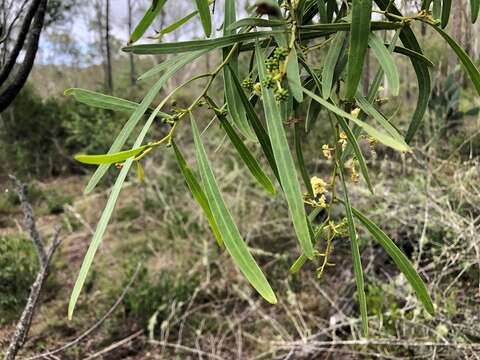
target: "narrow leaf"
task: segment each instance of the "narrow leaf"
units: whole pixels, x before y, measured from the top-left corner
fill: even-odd
[[[193,172],[187,164],[183,155],[180,150],[177,146],[173,140],[172,142],[172,147],[174,151],[177,163],[178,166],[185,180],[188,187],[197,203],[199,204],[203,211],[206,217],[212,231],[218,244],[221,248],[223,245],[223,241],[219,229],[212,212],[206,196],[201,186],[197,180]]]
[[[166,71],[149,90],[140,104],[132,114],[127,122],[124,126],[111,146],[108,153],[111,154],[120,151],[130,135],[153,101],[167,81],[178,71],[184,66],[197,58],[206,52],[207,50],[190,53],[183,56]],[[105,174],[107,171],[110,165],[104,164],[99,166],[89,181],[84,191],[86,194],[92,191]],[[158,114],[159,110],[155,113]]]
[[[383,144],[392,148],[399,151],[411,151],[409,147],[405,144],[397,140],[388,134],[375,129],[370,125],[353,117],[333,104],[332,104],[308,90],[303,88],[304,93],[313,99],[318,102],[328,110],[338,115],[351,121],[364,130],[368,134]]]
[[[279,178],[278,171],[271,144],[268,134],[263,125],[261,121],[258,117],[252,105],[247,97],[244,92],[239,80],[237,76],[234,72],[230,70],[231,72],[233,83],[235,86],[238,94],[246,112],[247,118],[257,138],[271,168],[278,180]]]
[[[473,24],[477,22],[478,16],[480,12],[480,0],[470,0],[471,10],[471,19]]]
[[[191,124],[195,144],[197,160],[206,196],[217,224],[226,248],[235,263],[251,284],[258,292],[262,297],[270,303],[274,304],[278,301],[273,291],[263,273],[250,253],[238,230],[230,213],[226,206],[216,181],[211,167],[195,121],[191,115]]]
[[[229,25],[226,29],[229,31],[244,27],[269,27],[271,28],[276,27],[280,27],[285,25],[285,21],[281,20],[273,20],[258,18],[254,17],[256,18],[246,18],[236,21]]]
[[[426,310],[433,316],[435,314],[435,310],[427,288],[423,281],[411,263],[405,255],[387,235],[375,224],[360,212],[354,208],[352,208],[353,213],[358,219],[367,229],[370,233],[380,244],[387,252],[405,276],[406,278],[412,286],[419,299],[423,304]]]
[[[434,24],[430,22],[425,22],[429,25],[434,29],[444,38],[455,53],[464,67],[467,73],[471,79],[475,88],[480,96],[480,73],[478,69],[471,59],[465,51],[453,38],[440,28]]]
[[[322,72],[322,94],[324,99],[329,99],[333,85],[333,81],[335,70],[337,64],[343,47],[346,39],[347,33],[343,31],[336,33],[325,58],[323,67]]]
[[[301,87],[300,71],[299,69],[297,53],[295,47],[292,47],[288,58],[287,69],[287,78],[289,87],[295,100],[300,103],[303,102],[303,93]]]
[[[134,159],[129,157],[124,163],[122,168],[116,180],[96,228],[92,239],[82,264],[69,301],[68,310],[68,318],[72,319],[73,313],[90,268],[97,250],[101,243],[105,232],[124,182]],[[165,103],[161,102],[154,110],[143,127],[134,144],[133,148],[139,148],[158,113]]]
[[[451,11],[452,1],[450,0],[443,0],[442,4],[441,19],[441,27],[445,29],[448,24],[449,20]]]
[[[149,7],[141,20],[135,28],[131,35],[128,43],[131,44],[139,40],[150,26],[153,22],[162,9],[166,2],[166,0],[157,0]]]
[[[209,7],[209,1],[207,0],[196,0],[197,9],[200,15],[201,22],[205,33],[206,37],[210,37],[212,29],[211,18]]]
[[[418,85],[418,98],[416,107],[405,138],[406,143],[410,143],[417,131],[420,127],[427,108],[431,93],[431,80],[428,67],[424,62],[412,57],[410,57],[415,72],[417,77]],[[400,33],[400,38],[405,48],[412,50],[422,55],[422,50],[416,38],[415,34],[408,24],[405,23]],[[388,11],[397,16],[402,16],[401,13],[390,0],[375,0],[376,3],[383,12],[388,8]],[[392,19],[392,22],[397,20]]]
[[[179,19],[173,23],[167,26],[159,31],[156,37],[157,38],[174,31],[186,23],[198,14],[198,11],[196,10]]]
[[[254,157],[237,134],[234,129],[230,124],[226,117],[218,110],[214,109],[217,117],[220,121],[222,127],[225,131],[243,161],[249,170],[251,174],[258,182],[261,185],[265,188],[265,190],[272,194],[276,194],[275,188],[273,184],[269,178],[264,172]]]
[[[64,95],[70,96],[74,97],[76,101],[80,102],[93,107],[116,111],[125,112],[132,112],[136,110],[138,106],[138,103],[134,102],[124,99],[88,90],[77,88],[72,88],[65,90]]]
[[[174,54],[199,50],[208,49],[212,50],[216,48],[228,47],[234,44],[258,38],[259,39],[266,38],[278,34],[284,34],[284,31],[260,31],[256,32],[252,32],[236,34],[221,37],[212,39],[195,40],[175,42],[169,42],[154,44],[145,44],[129,46],[122,48],[123,51],[146,55],[151,54]]]
[[[368,40],[370,32],[371,17],[372,11],[372,0],[352,0],[352,26],[350,34],[350,39],[347,69],[346,92],[346,98],[349,100],[353,100],[360,82],[363,70],[363,66],[368,45]]]
[[[408,146],[401,135],[399,133],[381,113],[359,92],[358,92],[356,97],[357,103],[362,111],[363,111],[370,116],[372,116],[375,121],[384,128],[386,132],[406,147]]]
[[[347,220],[349,237],[350,237],[353,265],[357,290],[357,294],[360,310],[364,337],[368,336],[368,316],[364,280],[357,234],[348,195],[347,186],[345,182],[344,168],[344,164],[340,162],[339,169],[340,177],[344,194],[345,200],[344,202]]]
[[[271,140],[273,151],[278,169],[280,180],[289,208],[293,223],[299,242],[304,253],[309,259],[313,258],[313,248],[308,227],[301,189],[298,180],[293,159],[286,136],[279,109],[274,97],[273,90],[263,87],[262,90],[263,102],[269,136]],[[256,56],[260,81],[264,81],[267,72],[264,61],[264,56],[258,44],[257,43]]]
[[[146,145],[141,147],[115,153],[100,155],[89,155],[79,154],[74,157],[76,161],[86,164],[98,165],[103,164],[112,164],[124,161],[140,153],[150,146]]]
[[[387,78],[393,96],[398,96],[400,88],[400,82],[398,70],[393,58],[391,54],[380,39],[372,32],[369,36],[369,45],[372,50],[374,55],[377,59]]]
[[[302,128],[300,123],[295,123],[294,128],[294,136],[295,150],[297,161],[298,166],[305,186],[311,198],[313,198],[314,194],[311,183],[309,174],[304,160],[302,148],[301,144],[304,137],[302,133]]]
[[[238,49],[235,54],[230,59],[228,62],[228,67],[223,68],[225,96],[230,118],[231,117],[235,126],[241,131],[243,135],[250,139],[254,139],[255,135],[249,125],[241,99],[240,99],[232,79],[233,74],[238,77]],[[236,36],[236,30],[227,30],[229,25],[233,23],[236,19],[235,0],[225,0],[224,28],[224,36]],[[232,48],[225,48],[223,51],[223,58],[225,61]]]

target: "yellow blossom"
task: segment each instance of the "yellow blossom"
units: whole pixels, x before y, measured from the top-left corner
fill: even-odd
[[[330,145],[324,144],[322,147],[323,156],[327,159],[331,159],[332,155],[332,149],[328,146]]]
[[[355,165],[355,160],[352,160],[351,165],[349,167],[351,174],[351,180],[355,183],[357,183],[359,180],[359,175],[356,170]]]
[[[327,204],[325,195],[323,194],[322,194],[319,199],[317,203],[317,206],[321,208],[327,208]]]
[[[347,143],[347,135],[343,132],[339,134],[339,139],[338,143],[341,144],[342,148],[342,151],[344,151],[346,147]]]
[[[351,111],[351,116],[356,119],[357,118],[358,118],[360,111],[360,109],[359,108],[355,108],[355,109]]]
[[[326,186],[327,186],[326,182],[322,179],[316,176],[311,178],[311,184],[314,194],[315,197],[319,195],[324,194],[326,191]]]

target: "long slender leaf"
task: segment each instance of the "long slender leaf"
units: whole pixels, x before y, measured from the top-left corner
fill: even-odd
[[[212,27],[211,18],[209,7],[209,1],[207,0],[196,0],[197,9],[200,15],[201,22],[205,33],[206,37],[210,37],[212,31]]]
[[[400,88],[400,82],[398,70],[393,58],[391,54],[380,39],[373,33],[370,33],[368,43],[375,57],[376,57],[386,76],[393,96],[398,96]]]
[[[479,95],[480,95],[480,73],[478,69],[471,59],[465,51],[453,38],[440,28],[434,24],[430,22],[425,22],[429,25],[435,30],[444,38],[455,53],[464,67]]]
[[[71,319],[77,302],[97,250],[101,243],[105,232],[124,182],[134,159],[129,157],[124,163],[122,168],[116,180],[96,228],[89,247],[85,256],[71,295],[68,307],[68,318]],[[164,105],[164,101],[156,107],[143,127],[134,144],[133,149],[139,148],[158,113]]]
[[[77,88],[72,88],[65,90],[64,94],[68,96],[73,96],[76,101],[80,102],[93,107],[116,111],[125,112],[132,112],[136,110],[138,106],[138,103],[134,102],[124,99],[88,90]]]
[[[310,236],[303,200],[302,194],[295,169],[293,158],[291,154],[277,103],[276,103],[272,89],[264,87],[262,90],[263,102],[267,124],[268,131],[272,144],[273,151],[278,169],[280,180],[289,208],[295,230],[300,244],[304,253],[309,259],[313,258],[313,248]],[[264,62],[264,56],[259,45],[257,44],[256,54],[259,77],[262,82],[265,78],[267,73]]]
[[[254,157],[237,134],[234,129],[230,124],[226,117],[218,110],[214,109],[217,117],[220,121],[222,127],[228,136],[230,140],[236,149],[239,155],[249,170],[251,174],[257,182],[265,188],[265,190],[272,194],[276,194],[275,188],[272,182],[269,178],[264,172]]]
[[[300,71],[299,69],[297,52],[294,46],[290,51],[287,66],[287,79],[290,90],[292,94],[296,101],[300,103],[303,102],[303,93],[301,87]]]
[[[220,247],[224,246],[223,245],[223,240],[212,212],[206,196],[201,186],[197,180],[193,172],[190,168],[186,162],[184,157],[180,150],[174,141],[172,141],[172,147],[174,151],[178,167],[183,175],[187,185],[197,203],[199,204],[203,211],[211,228],[217,242]]]
[[[122,50],[126,52],[130,52],[138,54],[167,54],[189,52],[208,48],[211,50],[217,48],[227,47],[237,43],[246,41],[258,38],[258,39],[267,38],[279,34],[283,34],[283,31],[260,31],[256,32],[252,32],[229,35],[213,39],[196,40],[176,42],[169,42],[154,44],[143,44],[124,47]]]
[[[471,10],[471,17],[472,23],[476,23],[478,16],[480,12],[480,0],[470,0]]]
[[[339,172],[345,199],[344,203],[346,214],[348,227],[348,231],[350,239],[354,271],[357,290],[357,294],[360,310],[362,322],[363,333],[364,337],[368,336],[368,316],[364,280],[361,259],[357,234],[353,217],[352,210],[349,200],[347,186],[345,182],[344,167],[343,163],[339,163]]]
[[[119,162],[125,161],[125,160],[138,154],[149,147],[146,145],[141,147],[119,152],[110,154],[98,155],[89,155],[79,154],[74,156],[75,160],[85,164],[91,164],[95,165],[106,164],[113,164]]]
[[[302,140],[302,128],[300,123],[295,123],[294,128],[294,136],[295,150],[297,161],[298,166],[305,186],[309,194],[313,199],[314,194],[311,183],[307,168],[306,167],[301,144]]]
[[[198,10],[196,10],[192,12],[181,18],[169,25],[163,28],[159,31],[158,30],[157,38],[174,31],[186,23],[198,14]]]
[[[348,141],[351,145],[355,154],[357,160],[359,164],[361,173],[364,178],[371,193],[373,194],[374,190],[371,181],[367,165],[365,159],[355,136],[346,121],[340,116],[336,115],[337,120],[343,130],[347,136]]]
[[[412,286],[419,299],[423,304],[426,310],[433,316],[435,312],[434,306],[426,286],[421,278],[415,270],[412,264],[404,254],[386,234],[375,224],[360,212],[354,208],[352,208],[353,213],[358,220],[363,224],[370,233],[380,244],[387,252],[405,276],[406,278]]]
[[[108,153],[111,154],[120,151],[127,140],[131,133],[145,113],[161,89],[172,76],[183,67],[208,51],[207,49],[202,51],[186,54],[170,67],[149,90],[140,104],[130,117],[111,146]],[[84,191],[86,194],[92,191],[105,174],[110,166],[109,164],[102,164],[97,169],[89,181]]]
[[[285,25],[285,21],[281,20],[274,20],[258,18],[254,17],[255,18],[244,18],[240,20],[234,22],[229,25],[226,29],[229,31],[231,31],[239,28],[252,26],[253,27],[280,27]]]
[[[346,91],[345,97],[349,100],[353,100],[360,82],[366,53],[368,46],[368,40],[370,32],[371,17],[372,11],[372,0],[352,0],[352,26],[350,34],[350,39],[347,68]]]
[[[192,115],[191,120],[192,130],[195,144],[197,161],[198,163],[203,185],[207,199],[227,250],[230,254],[234,262],[252,285],[264,299],[273,304],[277,302],[276,297],[266,278],[250,253],[238,230],[230,213],[225,204],[214,175],[209,163],[205,149],[201,140],[197,126]]]
[[[131,44],[139,40],[150,26],[153,22],[162,9],[166,2],[166,0],[158,0],[148,8],[146,12],[143,17],[135,28],[131,35],[128,43]]]
[[[412,117],[405,139],[407,143],[411,142],[417,131],[420,127],[427,108],[431,93],[431,80],[428,66],[423,62],[413,57],[409,57],[413,66],[417,77],[418,85],[418,98],[416,108]],[[416,38],[414,33],[408,24],[405,24],[400,33],[400,38],[404,46],[409,49],[421,54],[422,50]],[[380,9],[384,11],[388,8],[389,12],[397,16],[401,16],[401,13],[390,0],[374,0]],[[396,19],[392,19],[392,21],[396,21]]]
[[[336,34],[334,39],[331,44],[326,56],[325,59],[322,71],[322,95],[324,99],[329,99],[330,97],[336,65],[337,65],[340,55],[346,39],[347,33],[343,31],[341,31]]]
[[[245,94],[238,78],[235,73],[231,71],[233,83],[235,87],[245,109],[247,118],[259,142],[263,152],[265,155],[269,164],[277,179],[279,179],[278,171],[271,144],[268,134],[259,118],[258,117],[252,105]]]
[[[223,68],[225,96],[230,117],[232,118],[234,124],[247,138],[252,139],[255,137],[246,117],[245,110],[239,97],[232,79],[232,72],[238,77],[238,56],[232,56],[228,62],[228,67]],[[236,30],[227,30],[228,26],[234,22],[236,18],[235,1],[233,0],[225,0],[224,28],[224,36],[236,36]],[[225,60],[232,48],[223,48],[223,59]]]
[[[355,118],[349,114],[332,104],[308,90],[303,88],[304,93],[316,101],[317,101],[328,110],[338,115],[351,121],[364,130],[365,132],[385,145],[399,151],[410,151],[410,148],[405,144],[397,140],[390,135],[381,131],[377,130],[368,124]]]
[[[363,111],[370,116],[372,116],[375,121],[380,125],[394,138],[405,146],[408,147],[402,136],[399,133],[381,113],[359,92],[358,92],[356,97],[357,103],[362,111]]]
[[[442,0],[441,22],[441,27],[445,29],[448,24],[450,16],[452,3],[452,0]]]

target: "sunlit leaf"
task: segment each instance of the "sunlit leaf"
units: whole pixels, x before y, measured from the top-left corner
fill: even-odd
[[[105,232],[124,182],[134,160],[131,156],[123,164],[123,166],[116,180],[96,228],[88,249],[81,266],[76,282],[72,291],[68,307],[68,318],[72,319],[73,313],[77,302],[91,266],[95,255],[102,241]],[[132,149],[137,149],[141,147],[144,139],[147,133],[164,103],[162,102],[156,107],[143,127],[134,144]]]
[[[75,160],[85,164],[91,164],[95,165],[106,164],[112,164],[125,161],[125,160],[134,156],[138,154],[144,150],[149,146],[147,145],[141,147],[115,153],[100,155],[89,155],[79,154],[74,156]]]
[[[77,88],[71,88],[66,90],[65,90],[64,94],[68,96],[73,96],[76,101],[80,102],[93,107],[116,111],[127,112],[132,112],[136,110],[139,104],[128,100],[104,94],[88,90]]]

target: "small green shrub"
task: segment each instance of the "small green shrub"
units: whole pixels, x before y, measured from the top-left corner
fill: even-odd
[[[140,210],[139,210],[133,206],[125,206],[127,207],[120,208],[117,212],[116,219],[121,222],[127,222],[132,221],[140,217],[142,215],[141,214]]]
[[[30,287],[34,281],[38,267],[36,255],[34,250],[30,242],[24,238],[11,236],[0,236],[0,324],[7,323],[17,316],[19,312],[25,304],[29,293]]]
[[[111,111],[91,108],[73,101],[69,98],[62,99],[50,98],[44,101],[31,87],[26,86],[7,111],[3,113],[0,122],[0,146],[11,150],[6,154],[0,154],[0,159],[5,165],[7,170],[19,174],[33,175],[40,177],[79,172],[80,167],[72,161],[63,161],[78,152],[104,152],[108,150],[109,134],[117,133],[123,124],[125,115],[115,114]],[[104,133],[95,130],[99,128],[105,129]]]
[[[174,300],[178,303],[187,301],[192,295],[198,285],[198,280],[175,276],[173,273],[165,272],[157,276],[150,274],[147,268],[142,268],[132,287],[125,297],[124,304],[125,314],[136,321],[141,326],[145,326],[152,315],[158,311],[157,316],[157,323],[160,324],[162,320],[167,317],[170,310],[170,306]],[[130,279],[132,272],[129,273],[128,279]]]

